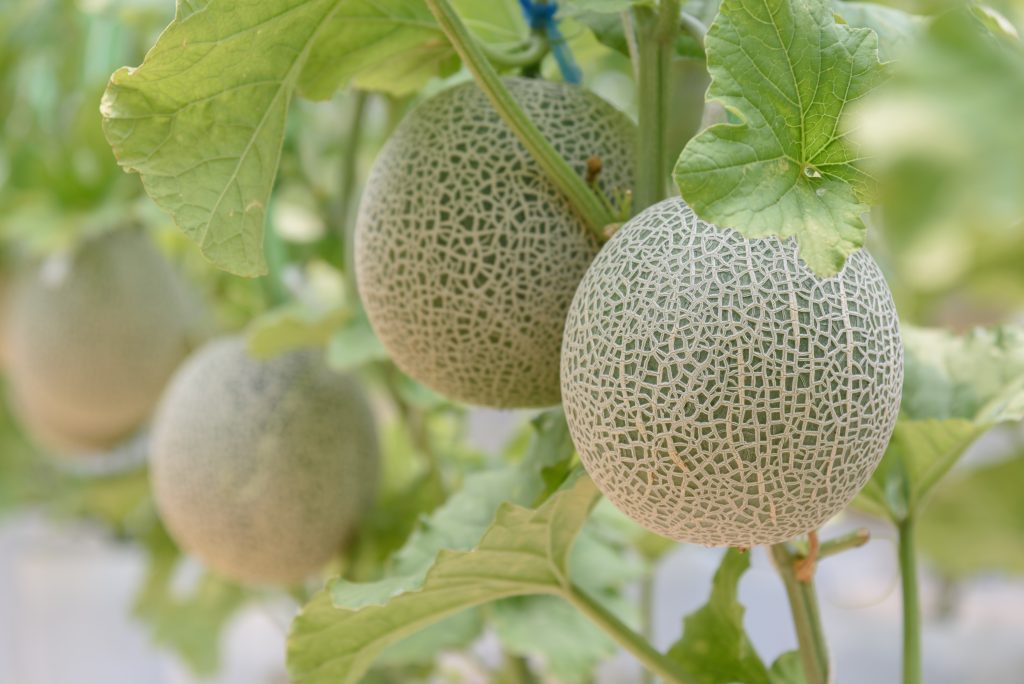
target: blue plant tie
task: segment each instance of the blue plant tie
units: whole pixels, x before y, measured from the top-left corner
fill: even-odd
[[[544,2],[529,0],[519,0],[523,12],[532,30],[543,32],[551,46],[552,52],[563,78],[567,83],[578,84],[582,81],[582,73],[557,25],[555,18],[558,9],[556,1]]]

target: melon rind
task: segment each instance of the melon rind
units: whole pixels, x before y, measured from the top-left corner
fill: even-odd
[[[881,459],[892,432],[900,405],[903,354],[897,316],[890,291],[878,266],[864,249],[851,254],[840,274],[821,280],[799,259],[795,240],[750,239],[700,220],[681,199],[669,199],[651,207],[623,226],[589,267],[569,310],[562,354],[562,389],[569,428],[585,467],[602,491],[617,507],[649,530],[673,539],[712,546],[748,546],[776,543],[816,528],[843,509],[862,488]]]
[[[180,277],[145,232],[136,228],[116,229],[83,243],[55,272],[58,261],[31,265],[18,274],[10,293],[5,321],[6,357],[12,408],[37,443],[57,453],[90,453],[110,448],[129,437],[148,419],[170,377],[194,342],[196,306]]]
[[[174,540],[220,575],[250,584],[289,584],[302,580],[328,562],[350,537],[377,489],[378,446],[372,413],[363,389],[355,378],[328,370],[319,353],[309,350],[293,351],[262,362],[249,357],[242,337],[214,340],[195,353],[178,371],[159,407],[153,426],[150,476],[159,513]]]
[[[373,328],[396,364],[415,379],[449,398],[471,404],[502,408],[548,406],[560,401],[558,363],[565,314],[581,277],[600,246],[596,239],[475,84],[467,83],[437,94],[410,113],[386,143],[374,165],[361,202],[356,231],[356,265],[360,293]],[[583,177],[589,157],[601,159],[600,187],[609,195],[632,188],[635,128],[625,115],[588,91],[562,83],[512,78],[504,81],[513,96],[552,145]]]

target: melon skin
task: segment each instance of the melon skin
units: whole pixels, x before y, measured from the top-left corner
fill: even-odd
[[[854,252],[838,275],[821,280],[798,258],[796,242],[772,237],[752,241],[699,219],[681,199],[671,199],[652,206],[624,225],[597,257],[584,278],[569,311],[562,353],[562,392],[571,435],[590,476],[616,506],[647,529],[672,539],[712,546],[748,546],[777,543],[818,527],[846,506],[867,481],[881,459],[894,427],[901,398],[903,354],[896,310],[882,273],[867,251]]]
[[[373,167],[360,206],[355,239],[358,286],[372,326],[396,364],[409,375],[443,395],[465,403],[500,408],[543,407],[560,402],[558,366],[564,318],[576,288],[600,244],[475,84],[469,82],[438,94],[410,113],[385,145]],[[633,188],[635,128],[626,116],[593,94],[567,84],[512,78],[504,84],[551,144],[583,177],[589,157],[601,158],[600,186],[609,195]]]
[[[331,371],[317,352],[302,349],[259,362],[249,356],[242,337],[217,339],[197,351],[178,371],[159,407],[153,426],[150,476],[158,511],[173,539],[217,574],[248,584],[290,584],[304,579],[327,563],[352,535],[375,493],[379,457],[373,416],[362,387],[354,378]]]
[[[194,342],[196,306],[180,277],[148,236],[137,228],[122,228],[87,241],[68,257],[66,273],[55,273],[41,263],[19,272],[10,292],[4,325],[11,406],[36,443],[59,454],[96,452],[111,448],[135,432],[149,417],[165,385]]]

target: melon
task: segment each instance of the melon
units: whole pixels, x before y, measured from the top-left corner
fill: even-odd
[[[892,432],[900,404],[903,355],[896,310],[883,274],[866,250],[851,254],[840,274],[820,279],[798,257],[796,241],[772,237],[753,240],[703,221],[679,198],[655,204],[624,225],[596,258],[583,279],[569,310],[562,352],[562,394],[571,434],[585,467],[601,490],[616,506],[647,529],[673,539],[707,545],[743,547],[779,542],[816,528],[845,507],[868,480],[882,456]]]
[[[319,352],[299,349],[261,362],[250,356],[241,337],[214,340],[195,353],[176,374],[159,407],[153,424],[150,473],[156,506],[170,534],[179,545],[221,576],[252,584],[287,584],[297,582],[319,569],[344,547],[373,498],[378,468],[378,447],[372,413],[361,385],[354,378],[330,371]]]
[[[18,275],[10,293],[5,321],[6,358],[12,407],[37,444],[57,452],[90,452],[107,449],[130,436],[150,415],[172,373],[188,353],[195,333],[195,304],[175,270],[145,233],[133,227],[115,230],[88,241],[63,260],[54,258],[27,268]]]
[[[436,95],[410,113],[383,148],[371,171],[358,214],[355,243],[358,286],[371,324],[395,363],[410,376],[449,398],[471,404],[501,408],[546,406],[560,402],[558,363],[565,315],[580,279],[599,248],[598,241],[474,83],[466,83]],[[635,127],[624,115],[593,94],[568,84],[513,78],[504,80],[507,88],[555,149],[583,176],[591,156],[601,159],[600,187],[610,196],[630,190],[633,180]]]

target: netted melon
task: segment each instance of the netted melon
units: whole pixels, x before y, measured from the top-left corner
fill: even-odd
[[[558,363],[565,315],[575,289],[600,244],[474,83],[447,90],[422,104],[403,121],[383,149],[374,166],[361,203],[356,234],[356,264],[360,291],[373,327],[398,367],[434,390],[466,403],[503,408],[553,405],[559,401]],[[583,175],[590,157],[601,159],[600,185],[609,196],[632,188],[635,128],[625,116],[594,95],[570,85],[526,79],[506,79],[508,89],[553,146]]]
[[[346,543],[372,499],[377,476],[378,450],[373,418],[363,390],[354,378],[331,372],[314,350],[293,351],[264,362],[250,358],[242,338],[226,338],[209,343],[188,360],[175,376],[157,412],[152,433],[151,480],[159,512],[174,540],[221,575],[249,583],[285,584],[301,580],[324,565]]]
[[[595,260],[580,285],[569,312],[562,354],[562,391],[571,434],[585,467],[606,496],[619,508],[648,529],[673,539],[709,545],[749,546],[779,542],[815,528],[844,508],[864,485],[881,458],[894,426],[901,395],[903,354],[896,312],[882,273],[866,251],[854,252],[838,275],[821,280],[798,257],[795,241],[772,238],[752,240],[700,220],[681,199],[670,199],[649,208],[624,225]]]
[[[66,262],[52,260],[20,273],[11,291],[5,329],[12,406],[37,443],[59,452],[84,452],[107,449],[131,434],[148,418],[171,374],[187,354],[195,331],[194,306],[176,272],[144,232],[126,227],[84,243]]]

